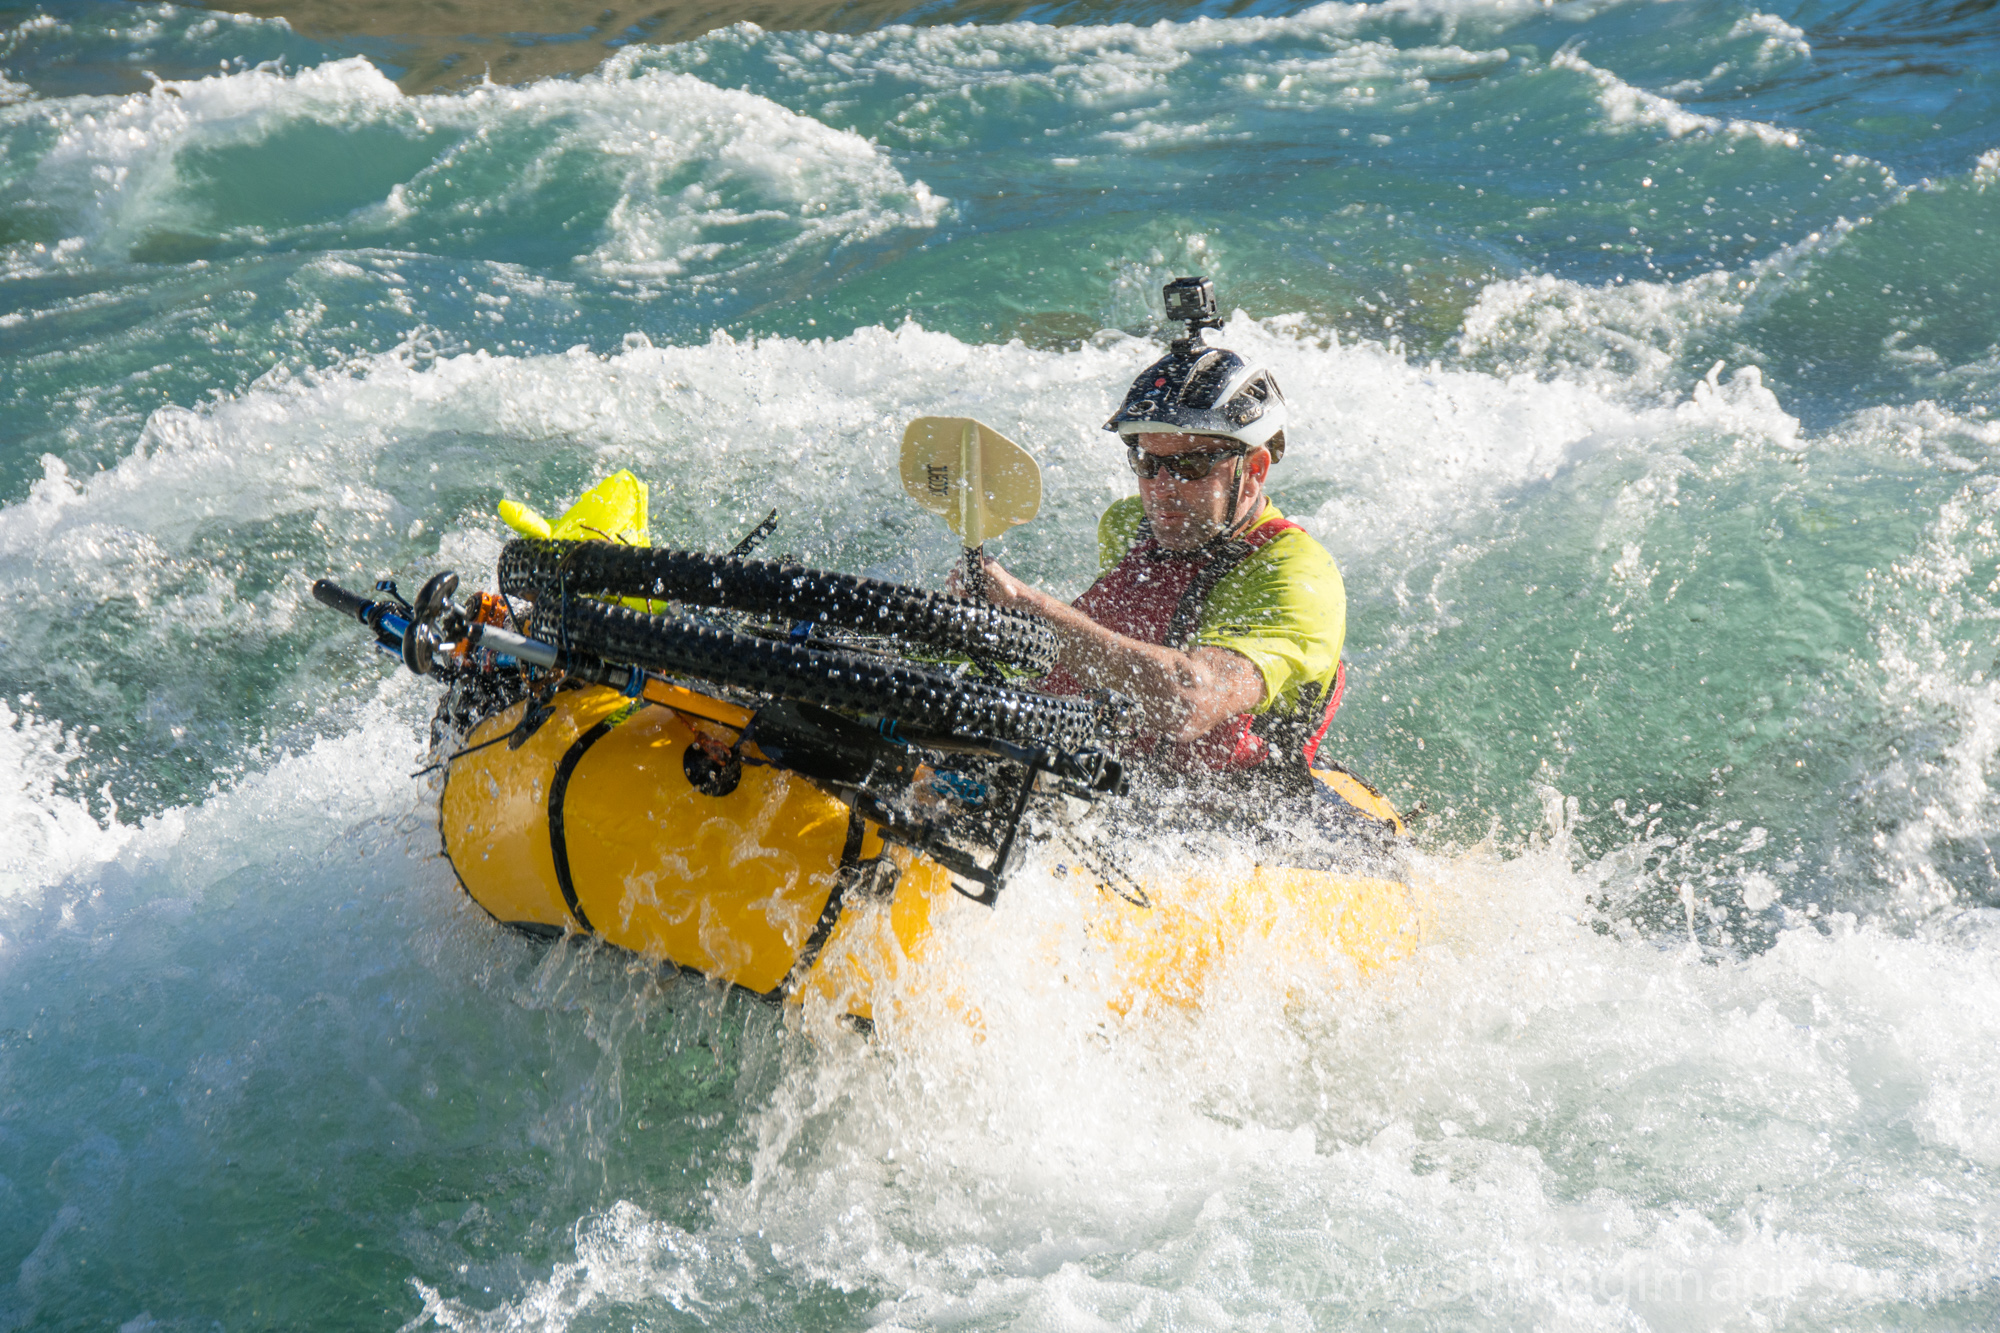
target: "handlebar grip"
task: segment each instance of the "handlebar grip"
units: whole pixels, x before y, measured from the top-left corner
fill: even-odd
[[[319,579],[312,586],[312,594],[317,601],[330,608],[348,615],[365,624],[367,620],[366,612],[374,603],[349,591],[328,579]]]

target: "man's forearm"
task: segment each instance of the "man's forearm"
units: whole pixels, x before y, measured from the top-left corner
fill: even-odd
[[[1200,649],[1193,654],[1131,638],[1094,622],[1081,612],[1041,591],[1023,588],[1020,603],[1050,623],[1057,634],[1061,663],[1088,687],[1117,690],[1138,701],[1146,731],[1174,740],[1190,740],[1205,734],[1226,717],[1254,708],[1262,696],[1262,679],[1247,659],[1221,649]]]

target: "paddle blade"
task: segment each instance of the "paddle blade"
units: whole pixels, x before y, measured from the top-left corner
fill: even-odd
[[[920,505],[943,518],[967,548],[975,547],[1033,518],[1039,511],[1042,489],[1039,465],[1031,454],[987,425],[969,417],[923,417],[910,422],[903,438],[900,473],[907,493]]]

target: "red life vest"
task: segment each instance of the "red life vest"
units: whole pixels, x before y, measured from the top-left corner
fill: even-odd
[[[1198,624],[1204,602],[1217,584],[1263,546],[1285,532],[1303,529],[1288,519],[1278,518],[1258,525],[1232,540],[1183,554],[1159,546],[1143,519],[1135,546],[1072,604],[1098,624],[1139,641],[1185,650]],[[1270,740],[1258,730],[1258,715],[1245,713],[1226,719],[1194,741],[1161,743],[1158,738],[1141,738],[1140,748],[1157,755],[1166,766],[1181,770],[1241,770],[1259,766],[1274,757]],[[1339,668],[1316,730],[1304,739],[1299,754],[1309,768],[1344,692],[1344,662]],[[1042,688],[1054,693],[1080,694],[1084,686],[1060,664],[1047,677]]]

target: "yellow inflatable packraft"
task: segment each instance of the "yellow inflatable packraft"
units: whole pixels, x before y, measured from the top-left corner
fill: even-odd
[[[924,855],[884,841],[881,828],[806,777],[762,762],[754,744],[744,746],[740,769],[726,761],[750,714],[732,704],[650,679],[638,699],[601,687],[563,689],[546,703],[547,719],[516,742],[530,699],[478,723],[446,770],[440,817],[445,851],[470,896],[501,922],[537,933],[589,932],[618,947],[774,999],[819,1000],[865,1020],[923,958],[946,914],[993,915],[954,889],[951,872]],[[1199,1002],[1207,979],[1240,942],[1286,936],[1345,956],[1363,976],[1420,944],[1426,921],[1408,886],[1392,880],[1282,867],[1258,867],[1231,877],[1197,875],[1144,885],[1145,905],[1102,891],[1085,929],[1109,966],[1111,1008]]]

